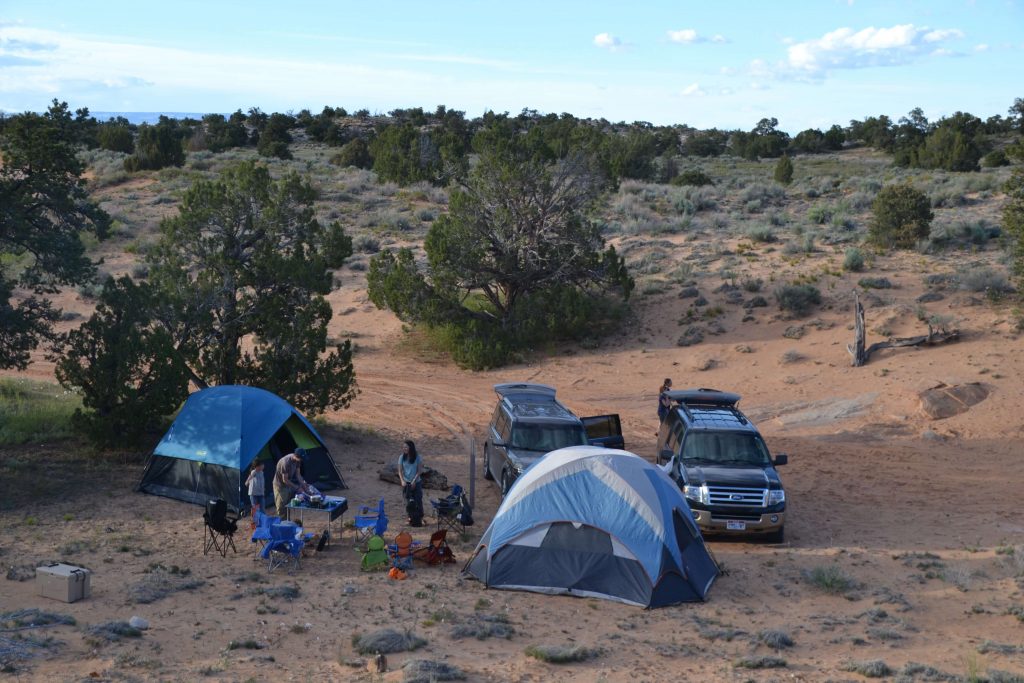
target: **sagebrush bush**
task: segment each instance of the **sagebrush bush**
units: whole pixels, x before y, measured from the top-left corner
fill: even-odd
[[[851,247],[845,250],[843,267],[845,271],[852,272],[862,272],[866,265],[866,260],[863,251],[859,248],[855,247]]]
[[[746,234],[749,238],[756,242],[763,243],[772,243],[778,240],[771,226],[769,225],[755,225],[747,229]]]
[[[973,292],[985,292],[1002,293],[1011,289],[1007,276],[1003,273],[987,266],[980,266],[967,269],[960,273],[959,279],[962,289]]]
[[[775,296],[780,309],[799,317],[809,314],[822,300],[820,292],[817,288],[809,284],[788,284],[776,289]]]

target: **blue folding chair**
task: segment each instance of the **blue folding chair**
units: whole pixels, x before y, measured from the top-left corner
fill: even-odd
[[[355,532],[354,545],[358,545],[361,541],[367,541],[374,535],[383,537],[388,525],[388,519],[385,512],[385,503],[382,497],[376,510],[369,506],[361,506],[354,518],[354,528]]]
[[[296,536],[301,527],[291,522],[280,522],[270,526],[271,538],[266,544],[260,554],[262,558],[268,560],[268,572],[272,572],[274,569],[289,563],[293,564],[295,568],[299,568],[301,553],[304,546],[304,541]]]
[[[251,537],[251,542],[255,547],[254,560],[258,557],[260,552],[265,545],[273,538],[271,530],[272,525],[280,523],[280,518],[267,515],[261,511],[257,510],[253,516],[253,520],[256,526]]]

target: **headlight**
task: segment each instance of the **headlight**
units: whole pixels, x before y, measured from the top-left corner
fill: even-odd
[[[684,488],[684,493],[685,497],[696,502],[706,505],[710,504],[709,492],[706,485],[697,486],[687,485]]]
[[[770,490],[768,497],[768,504],[773,505],[785,502],[785,491],[780,489],[781,490]]]

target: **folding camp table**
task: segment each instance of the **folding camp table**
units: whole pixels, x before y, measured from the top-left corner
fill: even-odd
[[[300,503],[294,498],[286,508],[288,519],[299,523],[306,527],[305,520],[307,516],[316,521],[326,522],[324,528],[328,535],[328,545],[333,537],[332,522],[341,517],[348,508],[347,498],[338,496],[325,496],[322,504],[318,506]],[[339,525],[340,530],[344,525]]]

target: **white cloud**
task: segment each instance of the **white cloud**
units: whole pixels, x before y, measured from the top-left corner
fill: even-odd
[[[724,66],[719,68],[719,74],[727,76],[733,75],[736,73],[736,69],[732,67]]]
[[[670,30],[667,32],[670,40],[677,43],[694,43],[698,38],[698,33],[693,29],[682,29],[680,30]]]
[[[929,32],[924,35],[924,41],[929,43],[936,42],[942,42],[951,39],[964,38],[964,33],[958,29],[948,29],[946,30],[934,30]]]
[[[851,69],[904,64],[924,55],[944,56],[952,52],[938,44],[965,37],[959,29],[932,29],[911,24],[903,24],[885,28],[870,27],[856,31],[850,28],[840,28],[825,34],[820,38],[794,43],[787,48],[787,58],[778,75],[786,75],[810,77],[822,77],[828,72],[835,69]]]
[[[681,91],[681,95],[685,97],[700,97],[705,95],[707,93],[701,89],[699,83],[693,83],[685,88]]]
[[[710,37],[700,35],[695,29],[687,28],[688,29],[672,30],[667,31],[668,38],[671,42],[683,44],[689,44],[710,42],[717,43],[725,43],[729,41],[721,34],[716,34]]]
[[[605,32],[596,35],[593,40],[594,45],[600,48],[614,51],[622,47],[622,42],[619,38],[610,34],[610,33]]]
[[[975,52],[984,52],[989,50],[990,46],[986,43],[982,43],[975,46],[974,49]]]

